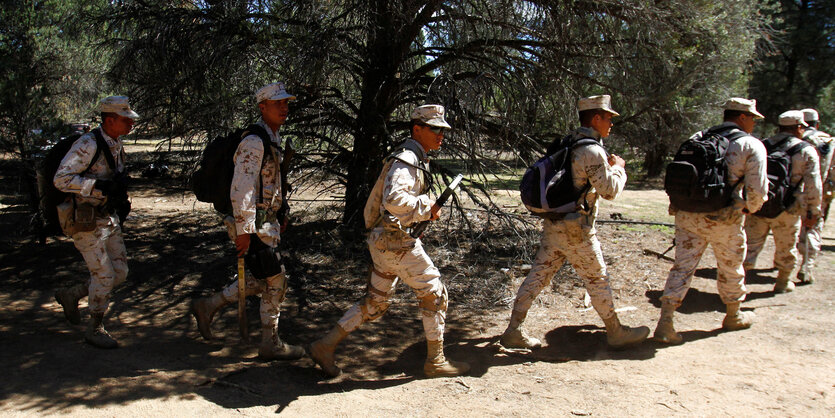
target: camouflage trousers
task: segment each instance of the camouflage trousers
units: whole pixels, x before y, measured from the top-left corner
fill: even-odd
[[[744,271],[742,265],[746,250],[742,214],[739,210],[730,207],[716,212],[704,214],[681,211],[677,212],[675,218],[676,229],[675,234],[676,249],[674,266],[669,273],[661,300],[676,306],[680,305],[690,287],[693,275],[708,244],[712,246],[717,263],[717,289],[722,302],[726,304],[744,300],[747,292],[744,282]]]
[[[96,219],[96,228],[92,231],[75,233],[72,237],[75,246],[81,254],[90,272],[89,291],[88,297],[89,303],[89,308],[92,313],[105,313],[108,307],[111,293],[113,288],[123,283],[128,273],[126,250],[118,220],[115,214],[105,218]]]
[[[805,226],[801,225],[797,242],[797,249],[802,259],[802,262],[799,270],[807,274],[807,276],[811,274],[814,267],[815,259],[820,252],[822,247],[822,232],[824,225],[824,221],[822,217],[813,227],[809,228]]]
[[[614,314],[613,298],[599,241],[597,237],[593,219],[582,216],[578,218],[563,220],[543,220],[544,227],[539,249],[536,255],[533,267],[518,290],[512,310],[526,313],[543,289],[549,284],[556,273],[567,260],[583,280],[593,306],[602,319],[611,318]]]
[[[390,304],[389,300],[397,283],[400,279],[413,290],[420,302],[421,319],[427,340],[434,341],[443,340],[448,297],[445,286],[440,279],[440,273],[424,250],[420,240],[413,241],[414,246],[393,250],[380,249],[376,244],[380,236],[380,231],[376,230],[369,235],[368,244],[373,263],[373,267],[365,298],[350,308],[338,322],[339,326],[347,332],[353,331],[365,322],[377,319],[384,314]]]
[[[283,264],[281,264],[281,273],[262,279],[256,279],[248,270],[245,275],[247,294],[256,293],[260,298],[260,307],[259,312],[262,326],[269,326],[275,328],[278,323],[280,315],[280,307],[285,298],[287,290],[287,283],[286,272]],[[238,288],[238,281],[240,277],[236,274],[232,283],[222,290],[222,294],[225,301],[230,302],[237,302],[239,293]],[[276,251],[276,256],[280,258],[280,253]]]
[[[766,241],[769,230],[772,231],[775,244],[774,265],[781,274],[789,275],[796,267],[798,258],[795,246],[800,226],[800,216],[784,212],[774,218],[766,218],[758,216],[746,216],[745,223],[745,231],[747,239],[747,254],[744,261],[744,265],[755,266],[757,258]]]

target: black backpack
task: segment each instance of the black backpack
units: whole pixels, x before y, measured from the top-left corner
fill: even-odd
[[[582,138],[572,141],[571,136],[567,136],[557,143],[552,144],[545,155],[525,171],[520,184],[520,195],[523,203],[533,215],[546,217],[550,214],[570,213],[577,211],[577,200],[589,190],[591,184],[587,184],[579,191],[575,192],[571,170],[571,153],[576,147],[594,144],[602,146],[599,142],[591,138]]]
[[[768,153],[767,158],[768,199],[763,205],[760,210],[754,213],[754,215],[767,218],[775,218],[788,208],[794,202],[795,198],[794,193],[798,186],[790,184],[791,170],[791,162],[792,156],[807,146],[810,146],[805,142],[801,142],[791,147],[786,147],[789,141],[788,137],[774,145],[764,142]]]
[[[36,168],[40,215],[43,223],[41,227],[41,236],[61,235],[62,231],[58,219],[57,206],[71,197],[73,193],[66,193],[56,188],[54,184],[54,178],[60,164],[72,146],[83,134],[75,133],[62,139],[47,151],[45,157],[41,160]],[[109,152],[102,153],[102,150],[109,150],[108,146],[100,132],[100,127],[92,130],[96,140],[96,152],[91,161],[84,171],[88,171],[97,160],[100,154],[104,154],[109,167],[115,171],[115,162]]]
[[[218,136],[207,145],[203,152],[199,167],[193,174],[191,180],[191,185],[197,200],[213,204],[214,208],[220,213],[233,214],[230,196],[231,185],[234,174],[234,163],[233,158],[238,146],[243,138],[251,134],[257,135],[263,142],[265,154],[271,145],[270,136],[262,126],[253,124],[244,129],[238,129],[224,136]]]
[[[732,193],[736,184],[727,184],[728,168],[724,157],[729,143],[748,134],[736,128],[721,127],[721,129],[713,128],[702,132],[701,137],[689,139],[682,144],[676,154],[673,161],[667,165],[664,186],[672,204],[678,209],[698,213],[710,212],[732,205]]]
[[[826,157],[830,150],[830,143],[816,138],[820,131],[814,128],[810,127],[804,131],[802,139],[815,147],[819,157],[822,159]]]

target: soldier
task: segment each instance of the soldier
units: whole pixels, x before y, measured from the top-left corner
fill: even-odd
[[[818,112],[814,109],[808,108],[802,110],[805,122],[810,125],[805,131],[802,139],[816,147],[819,161],[819,171],[823,187],[823,199],[822,216],[811,218],[812,213],[805,213],[800,229],[797,247],[802,257],[802,264],[796,276],[801,283],[810,283],[814,281],[813,271],[815,259],[821,250],[822,240],[822,231],[833,193],[833,185],[835,185],[835,171],[832,166],[833,154],[835,154],[835,142],[829,134],[818,130],[819,124]]]
[[[802,217],[810,212],[816,219],[820,218],[820,210],[821,190],[817,152],[810,146],[804,146],[791,155],[790,185],[795,191],[796,199],[791,206],[774,218],[759,216],[746,216],[745,229],[747,240],[747,254],[742,267],[747,271],[753,268],[766,240],[769,230],[773,232],[775,245],[774,264],[778,271],[774,292],[778,293],[791,292],[795,286],[790,280],[790,276],[796,266],[798,255],[795,247]],[[777,146],[783,149],[790,149],[804,142],[800,139],[807,124],[805,124],[802,111],[786,111],[778,117],[779,133],[765,140],[766,147],[770,149]]]
[[[71,237],[75,246],[81,253],[90,272],[90,279],[85,283],[56,291],[55,298],[62,307],[67,320],[73,324],[79,324],[81,320],[77,302],[84,296],[88,296],[88,304],[91,316],[85,335],[85,342],[100,348],[117,348],[119,343],[103,327],[103,318],[107,310],[112,289],[125,281],[128,271],[126,252],[117,209],[127,202],[126,184],[122,181],[125,170],[125,152],[120,137],[129,133],[138,115],[130,107],[128,98],[123,96],[109,96],[99,102],[102,123],[99,127],[83,135],[75,141],[59,165],[52,182],[58,190],[72,194],[75,206],[72,212],[63,216],[73,216],[77,224],[89,218],[88,226],[79,228]],[[106,144],[109,149],[98,149],[98,143]]]
[[[235,167],[230,193],[234,219],[230,217],[225,220],[230,238],[234,240],[239,258],[245,256],[248,273],[245,278],[247,296],[258,294],[261,298],[260,310],[262,337],[258,355],[261,360],[296,359],[304,355],[304,348],[282,342],[278,334],[280,307],[287,289],[287,279],[278,248],[282,228],[277,215],[283,203],[282,198],[280,167],[281,161],[279,129],[285,122],[289,112],[289,101],[296,97],[286,92],[284,84],[280,82],[267,85],[259,89],[255,95],[262,118],[256,126],[260,126],[270,143],[270,149],[264,149],[264,142],[257,132],[252,132],[241,140],[233,157]],[[238,276],[235,281],[224,289],[208,297],[195,299],[192,303],[192,311],[201,334],[207,340],[212,340],[211,323],[216,312],[222,307],[238,299]]]
[[[447,290],[440,278],[440,273],[423,249],[421,240],[410,237],[410,228],[420,222],[439,219],[440,209],[427,194],[429,177],[427,152],[439,149],[444,137],[444,130],[451,128],[444,118],[445,107],[438,105],[422,105],[411,112],[411,138],[402,143],[387,160],[366,204],[364,215],[367,226],[370,230],[367,241],[373,264],[365,298],[350,308],[330,332],[310,345],[310,356],[328,376],[337,376],[342,372],[334,361],[334,349],[345,337],[364,323],[381,317],[390,305],[389,300],[398,281],[402,280],[413,289],[419,301],[422,321],[427,341],[427,358],[423,368],[427,377],[455,376],[467,373],[469,364],[446,359],[443,350],[443,337],[448,300]]]
[[[670,205],[670,213],[675,215],[676,229],[675,233],[676,251],[674,265],[669,273],[661,300],[662,304],[661,314],[654,336],[655,340],[668,344],[680,344],[683,338],[676,332],[673,325],[673,314],[682,302],[689,288],[695,270],[708,243],[712,246],[717,262],[717,288],[722,301],[726,304],[726,315],[723,321],[723,327],[728,330],[748,329],[753,323],[753,313],[739,311],[741,302],[745,298],[744,271],[742,265],[746,250],[743,226],[743,213],[753,213],[759,210],[767,198],[766,151],[761,141],[750,135],[754,128],[756,119],[764,118],[756,109],[756,101],[742,98],[731,98],[724,104],[724,123],[709,129],[724,136],[742,133],[739,138],[730,142],[725,154],[728,171],[726,180],[727,184],[735,185],[733,204],[715,211],[704,213],[689,212]],[[705,131],[696,133],[693,137],[701,137]]]
[[[599,144],[582,145],[573,149],[571,156],[571,173],[575,190],[580,191],[589,187],[577,202],[586,202],[576,212],[559,215],[543,219],[543,234],[533,267],[518,290],[508,326],[501,337],[501,343],[508,348],[541,348],[541,341],[525,334],[521,327],[532,304],[543,288],[547,286],[559,268],[567,261],[571,263],[584,282],[593,306],[605,324],[608,344],[614,348],[619,348],[645,341],[650,330],[646,327],[630,328],[621,324],[614,309],[612,294],[600,245],[596,236],[595,221],[598,209],[598,197],[612,200],[620,195],[626,182],[625,163],[619,156],[608,154],[602,145],[602,139],[608,137],[612,125],[611,118],[620,115],[610,107],[610,95],[581,98],[578,103],[579,117],[581,126],[568,137],[574,140],[589,138],[596,140]],[[549,149],[548,154],[556,152],[554,143]]]

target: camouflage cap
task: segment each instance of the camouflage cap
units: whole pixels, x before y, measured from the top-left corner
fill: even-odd
[[[424,105],[417,107],[412,111],[410,119],[423,123],[430,126],[439,127],[448,129],[452,128],[445,120],[444,116],[445,112],[445,108],[440,105],[430,104],[432,105]]]
[[[784,127],[790,127],[799,125],[804,127],[808,127],[808,124],[804,120],[804,112],[797,110],[789,110],[779,115],[778,120],[778,125]]]
[[[598,95],[596,96],[592,96],[579,99],[578,104],[578,111],[593,110],[599,109],[610,113],[614,116],[620,116],[617,112],[611,108],[611,95]]]
[[[806,122],[815,123],[819,121],[819,115],[818,113],[815,109],[811,108],[807,108],[800,111],[804,114],[804,119]]]
[[[757,111],[756,106],[756,99],[748,99],[735,97],[727,100],[723,106],[723,110],[731,110],[740,111],[752,114],[757,118],[762,119],[765,117]]]
[[[278,82],[276,83],[269,84],[260,88],[255,94],[256,101],[259,103],[265,100],[285,100],[283,99],[296,100],[295,96],[288,93],[283,82]]]
[[[135,119],[139,118],[139,115],[130,108],[128,96],[109,96],[102,99],[99,104],[100,113],[114,113],[128,118]]]

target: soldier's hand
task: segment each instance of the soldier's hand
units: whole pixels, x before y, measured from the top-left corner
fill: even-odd
[[[243,257],[247,252],[250,245],[250,234],[242,234],[237,236],[235,241],[237,252],[237,257]]]
[[[430,210],[431,211],[431,215],[430,220],[434,221],[440,218],[440,214],[441,208],[435,204],[434,203]]]
[[[119,191],[120,187],[117,183],[111,180],[105,180],[96,180],[94,186],[95,189],[98,189],[103,196],[112,196],[116,195]]]
[[[616,165],[622,167],[620,168],[625,168],[625,160],[618,156],[614,154],[610,154],[608,158],[608,161],[611,167]]]

